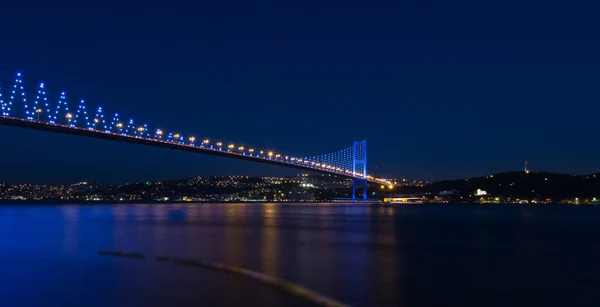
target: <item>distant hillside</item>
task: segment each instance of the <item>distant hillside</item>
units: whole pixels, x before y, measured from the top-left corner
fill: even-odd
[[[563,174],[540,172],[507,172],[487,176],[456,180],[450,180],[434,182],[430,185],[419,190],[431,193],[435,195],[441,191],[448,190],[455,190],[459,192],[462,197],[474,194],[477,189],[485,190],[490,195],[500,197],[523,198],[531,199],[535,198],[539,199],[552,198],[550,199],[587,198],[600,197],[600,173],[578,176]],[[413,188],[411,192],[416,192]]]

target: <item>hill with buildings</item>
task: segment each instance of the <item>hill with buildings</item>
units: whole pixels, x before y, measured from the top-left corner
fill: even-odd
[[[478,177],[454,180],[437,181],[423,187],[404,187],[399,190],[408,193],[423,193],[432,199],[439,198],[456,199],[464,201],[488,201],[511,202],[522,200],[546,202],[591,201],[600,198],[600,173],[585,175],[573,175],[543,172],[522,172],[508,172]]]

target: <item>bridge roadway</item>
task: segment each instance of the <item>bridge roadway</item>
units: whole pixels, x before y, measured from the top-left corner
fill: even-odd
[[[59,124],[55,124],[0,115],[0,125],[24,128],[29,129],[54,132],[65,134],[75,135],[122,142],[172,149],[183,151],[220,156],[286,167],[319,173],[339,176],[345,178],[365,180],[363,178],[339,171],[330,170],[309,165],[303,165],[266,157],[248,155],[244,153],[239,153],[230,151],[191,145],[174,143],[164,140],[134,136],[110,132],[80,128]],[[370,177],[366,180],[371,183],[384,184],[389,184],[389,182]]]

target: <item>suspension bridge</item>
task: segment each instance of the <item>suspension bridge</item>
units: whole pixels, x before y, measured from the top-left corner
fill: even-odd
[[[167,130],[135,122],[132,118],[123,116],[118,113],[107,113],[103,107],[89,105],[83,100],[76,101],[64,92],[48,88],[46,83],[26,80],[22,74],[2,67],[4,71],[15,75],[12,81],[0,81],[0,125],[9,126],[125,142],[219,156],[281,166],[343,177],[352,179],[352,198],[356,200],[356,187],[362,185],[363,189],[363,199],[367,198],[367,183],[391,185],[387,179],[374,177],[367,172],[367,140],[354,141],[351,146],[334,152],[310,156],[300,156],[251,147],[209,139],[200,139],[191,134]],[[35,89],[27,88],[32,85]]]

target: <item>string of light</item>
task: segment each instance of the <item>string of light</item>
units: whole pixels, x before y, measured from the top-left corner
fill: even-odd
[[[248,156],[260,159],[271,160],[286,164],[300,165],[308,169],[313,169],[346,175],[358,178],[366,178],[366,142],[362,141],[356,142],[350,147],[330,153],[308,157],[301,157],[289,155],[283,155],[273,150],[256,150],[252,148],[231,143],[225,144],[219,141],[214,142],[207,138],[199,139],[193,135],[184,135],[178,132],[170,132],[160,128],[150,128],[148,124],[136,125],[132,117],[124,124],[117,112],[109,123],[104,117],[104,109],[100,106],[88,114],[89,105],[82,98],[73,110],[69,109],[68,97],[64,91],[61,91],[54,105],[49,99],[48,89],[44,83],[40,82],[33,104],[28,102],[22,74],[17,71],[8,100],[4,95],[0,86],[0,104],[3,117],[25,118],[26,120],[78,129],[92,130],[97,132],[114,134],[126,137],[141,138],[161,142],[165,142],[187,146],[203,148],[208,150],[223,151],[231,154]],[[24,112],[20,114],[14,110],[13,106],[18,102],[22,104]],[[46,113],[43,117],[40,113]]]

